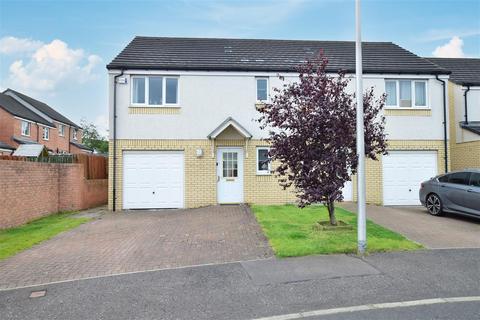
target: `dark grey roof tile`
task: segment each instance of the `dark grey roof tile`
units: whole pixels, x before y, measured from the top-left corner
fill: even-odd
[[[463,85],[480,86],[480,58],[426,58],[439,66],[451,71],[450,80],[458,84]]]
[[[355,72],[355,43],[351,41],[324,41],[290,40],[238,39],[150,37],[135,37],[107,67],[109,69],[147,69],[170,70],[239,71],[294,72],[299,64],[307,59],[316,55],[321,49],[329,60],[328,71],[335,72],[342,70],[349,72]],[[448,74],[448,71],[390,42],[363,42],[363,69],[365,73],[437,74]]]
[[[20,118],[28,120],[46,125],[53,127],[54,124],[42,117],[25,106],[10,96],[0,92],[0,107],[2,108],[11,114]]]

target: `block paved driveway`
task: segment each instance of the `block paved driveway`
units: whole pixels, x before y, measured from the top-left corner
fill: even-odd
[[[427,248],[433,249],[456,248],[480,248],[480,219],[464,217],[459,215],[447,214],[441,217],[437,217],[429,215],[425,208],[420,206],[395,206],[388,207],[371,205],[367,205],[367,218],[378,224],[397,232],[423,245]],[[346,202],[339,205],[352,212],[356,212],[356,203],[350,202]]]
[[[215,206],[196,209],[175,210],[137,211],[103,214],[89,222],[3,261],[0,261],[0,289],[4,289],[52,282],[139,271],[213,263],[217,263],[268,258],[274,256],[267,241],[249,208],[243,206]]]

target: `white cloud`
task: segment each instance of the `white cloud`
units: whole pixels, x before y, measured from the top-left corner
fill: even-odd
[[[456,58],[460,58],[465,57],[465,55],[463,51],[463,41],[460,37],[456,36],[453,36],[449,42],[443,45],[436,48],[433,52],[433,56],[435,57]]]
[[[34,51],[43,45],[43,42],[25,38],[17,38],[12,36],[8,36],[0,39],[0,53],[4,54],[23,53],[30,52]]]
[[[60,85],[66,83],[84,83],[94,77],[94,68],[100,64],[101,58],[96,55],[87,55],[83,49],[73,49],[69,48],[67,43],[55,38],[51,43],[45,44],[43,43],[25,59],[16,60],[11,64],[9,69],[10,73],[7,82],[10,85],[15,88],[32,90],[37,91],[53,91]]]

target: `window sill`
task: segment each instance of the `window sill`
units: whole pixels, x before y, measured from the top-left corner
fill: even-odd
[[[177,105],[175,106],[170,106],[152,107],[130,106],[128,112],[130,114],[180,114],[181,107]]]
[[[256,111],[257,110],[262,110],[268,102],[264,101],[265,102],[259,101],[258,100],[255,104]]]
[[[387,116],[431,116],[433,111],[429,108],[385,108],[384,111],[384,115]]]
[[[273,174],[270,172],[256,172],[256,175],[259,176],[270,176]]]

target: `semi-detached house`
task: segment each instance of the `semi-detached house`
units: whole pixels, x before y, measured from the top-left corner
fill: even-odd
[[[12,89],[8,89],[0,94],[0,155],[9,155],[21,145],[28,144],[40,144],[45,146],[50,153],[60,154],[92,153],[91,149],[82,144],[82,128],[46,104],[29,96]]]
[[[269,101],[273,93],[273,88],[282,86],[279,75],[290,81],[298,79],[297,66],[322,50],[329,60],[328,70],[333,75],[342,68],[353,78],[355,70],[355,43],[346,41],[312,41],[137,37],[107,66],[109,76],[110,144],[109,207],[115,209],[166,208],[189,208],[215,204],[236,203],[279,204],[296,201],[293,190],[284,190],[279,186],[266,157],[269,146],[264,140],[266,132],[261,130],[256,120],[259,116],[258,105]],[[407,205],[418,204],[418,191],[420,182],[447,170],[448,162],[448,92],[446,85],[450,72],[390,42],[364,42],[363,47],[364,87],[374,87],[377,94],[388,93],[387,105],[384,111],[389,142],[389,155],[381,157],[380,161],[367,161],[367,202],[388,205]],[[347,200],[355,199],[355,183],[348,183],[343,193]],[[355,85],[353,80],[348,88],[352,93]]]

